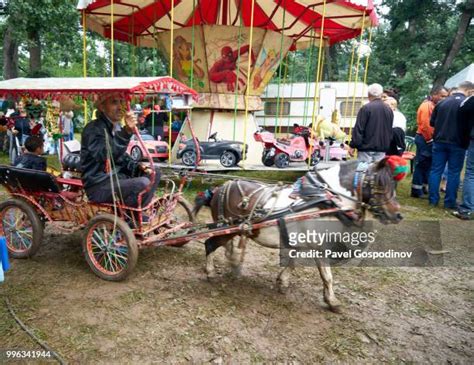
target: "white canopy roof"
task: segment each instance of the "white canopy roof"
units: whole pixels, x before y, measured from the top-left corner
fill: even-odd
[[[468,66],[450,78],[446,81],[445,86],[449,88],[453,87],[457,87],[461,82],[466,81],[474,82],[474,63],[473,63]]]

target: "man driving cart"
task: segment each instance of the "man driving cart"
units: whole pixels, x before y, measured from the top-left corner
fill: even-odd
[[[114,195],[118,196],[126,206],[139,207],[139,194],[142,193],[141,207],[145,207],[151,200],[157,188],[160,178],[160,171],[156,167],[154,176],[151,168],[135,161],[127,154],[126,150],[137,124],[136,116],[130,111],[126,112],[124,100],[117,94],[105,94],[96,101],[97,118],[89,123],[83,130],[81,142],[81,157],[82,181],[89,200],[98,203],[114,203]],[[123,119],[125,123],[124,127],[120,124]],[[153,178],[153,184],[149,186]]]

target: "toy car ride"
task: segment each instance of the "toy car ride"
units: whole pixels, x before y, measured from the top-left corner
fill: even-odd
[[[245,155],[247,154],[248,146],[241,142],[236,141],[220,140],[217,139],[217,132],[214,132],[209,138],[207,142],[198,142],[200,154],[200,159],[207,160],[220,160],[220,162],[225,168],[236,166],[243,158],[245,147]],[[198,158],[196,150],[196,143],[192,140],[186,140],[182,138],[177,155],[177,158],[181,160],[184,165],[189,166],[196,166],[198,162]]]
[[[271,133],[267,131],[261,130],[254,133],[255,140],[264,144],[264,148],[262,156],[262,162],[264,165],[269,167],[274,165],[279,168],[283,168],[288,167],[290,162],[307,162],[310,155],[310,149],[312,154],[311,163],[313,164],[319,161],[320,152],[319,151],[319,145],[316,139],[311,138],[311,130],[307,127],[297,125],[299,124],[294,124],[294,135],[289,138],[277,138]]]
[[[147,150],[149,152],[150,156],[154,160],[164,161],[168,159],[168,145],[165,141],[159,140],[155,140],[153,136],[146,130],[141,130],[140,135],[143,141],[144,146]],[[136,161],[142,161],[147,154],[146,152],[139,142],[135,134],[131,139],[127,149],[127,153]]]

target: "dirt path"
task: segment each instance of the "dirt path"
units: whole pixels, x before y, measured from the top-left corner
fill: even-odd
[[[0,287],[0,297],[8,296],[19,315],[39,336],[71,362],[104,363],[181,363],[185,362],[242,363],[267,361],[300,363],[367,362],[373,363],[390,362],[472,363],[474,338],[473,299],[474,269],[470,268],[443,267],[431,268],[335,268],[334,272],[336,293],[345,306],[341,315],[330,313],[322,302],[322,287],[318,272],[313,268],[302,268],[295,271],[290,291],[284,295],[278,293],[274,286],[277,271],[277,253],[252,245],[249,249],[243,277],[237,280],[228,275],[228,268],[222,251],[218,256],[217,266],[220,277],[211,284],[204,278],[204,249],[198,242],[179,248],[141,251],[136,271],[125,283],[105,282],[94,276],[87,266],[81,252],[79,235],[57,236],[49,232],[39,253],[34,259],[14,262],[5,284]],[[3,300],[0,304],[0,348],[38,348],[7,314]],[[473,223],[450,221],[447,225],[452,242],[468,242],[474,235]],[[462,257],[462,251],[454,250],[453,259]]]

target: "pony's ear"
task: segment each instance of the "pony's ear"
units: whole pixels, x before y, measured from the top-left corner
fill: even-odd
[[[388,166],[388,162],[389,156],[385,156],[385,157],[377,162],[376,166],[376,170],[380,170]]]

